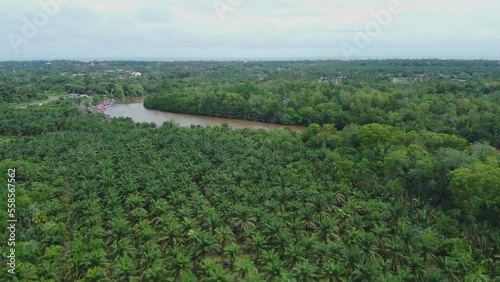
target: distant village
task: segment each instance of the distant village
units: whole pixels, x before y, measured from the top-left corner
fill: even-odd
[[[90,73],[90,75],[95,76],[111,75],[115,75],[117,79],[124,79],[141,77],[143,73],[134,70],[126,69],[127,70],[119,69],[114,69],[116,70],[111,70],[99,71]],[[79,73],[71,74],[68,72],[64,72],[59,75],[63,76],[82,77],[86,75],[83,73]]]
[[[337,84],[335,85],[341,84],[346,77],[342,76],[340,77],[331,79],[331,80],[327,77],[320,77],[318,81],[319,83],[330,82],[332,84]]]
[[[392,80],[393,83],[411,83],[420,82],[424,80],[424,75],[422,74],[417,74],[412,77],[394,77]]]
[[[115,99],[111,99],[109,100],[105,100],[98,104],[94,106],[91,106],[87,109],[93,113],[102,113],[110,106],[115,102]],[[89,98],[91,105],[93,101],[93,98],[86,94],[80,94],[72,93],[67,95],[67,98],[72,99],[82,99]]]
[[[412,77],[394,77],[391,79],[392,83],[398,84],[399,83],[411,83],[420,82],[424,80],[424,75],[422,74],[416,74]],[[320,83],[330,83],[336,85],[342,84],[343,82],[347,77],[343,76],[339,76],[341,77],[336,77],[332,79],[328,77],[320,77],[317,82]],[[458,82],[465,82],[465,80],[462,80]]]

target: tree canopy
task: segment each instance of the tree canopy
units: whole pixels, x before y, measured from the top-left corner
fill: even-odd
[[[103,115],[82,111],[79,101],[64,98],[41,107],[15,108],[15,100],[0,104],[0,181],[6,185],[8,169],[16,168],[16,275],[6,275],[8,266],[2,263],[0,281],[495,281],[500,275],[500,228],[498,219],[500,196],[500,155],[497,150],[498,92],[490,63],[485,61],[390,61],[348,62],[188,62],[184,63],[110,62],[106,65],[74,62],[45,63],[31,62],[15,71],[41,75],[44,69],[53,67],[58,69],[46,79],[56,81],[52,87],[66,87],[58,72],[70,65],[81,64],[76,70],[85,74],[79,83],[107,85],[108,93],[93,96],[128,95],[129,87],[148,93],[156,86],[158,92],[148,100],[187,111],[220,109],[220,113],[257,115],[279,123],[284,115],[288,120],[303,119],[308,126],[304,133],[282,130],[231,129],[227,126],[200,127],[182,127],[168,121],[157,127],[154,123],[137,123],[129,118],[108,119]],[[386,79],[393,76],[411,77],[430,66],[436,71],[476,80],[469,83],[440,83],[438,79],[410,84],[394,84]],[[327,65],[358,76],[344,85],[304,81],[327,71]],[[141,72],[143,76],[99,80],[91,73],[112,68]],[[0,228],[6,230],[8,215],[5,192],[0,198]],[[246,82],[230,75],[229,71],[254,74]],[[2,260],[6,261],[9,246],[3,245]],[[2,76],[4,88],[10,94],[8,78]],[[9,234],[1,232],[0,241],[7,241]],[[166,80],[150,78],[162,72]],[[266,74],[273,77],[273,81],[259,80]],[[4,69],[17,63],[1,63]],[[386,81],[369,88],[370,82]]]

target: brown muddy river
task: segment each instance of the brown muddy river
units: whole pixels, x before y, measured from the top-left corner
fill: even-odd
[[[211,126],[221,125],[226,122],[231,128],[240,129],[244,128],[255,129],[269,129],[267,130],[289,128],[297,132],[302,132],[307,128],[303,126],[288,126],[266,123],[232,119],[210,117],[184,114],[158,111],[146,109],[143,105],[144,97],[135,97],[116,101],[114,104],[106,109],[105,113],[113,117],[130,117],[136,122],[153,122],[159,125],[166,121],[172,121],[181,126],[188,127],[192,125]]]

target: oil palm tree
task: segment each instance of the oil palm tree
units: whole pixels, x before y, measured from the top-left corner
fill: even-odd
[[[293,236],[296,242],[301,242],[304,238],[305,233],[306,235],[305,227],[303,223],[300,219],[296,218],[294,218],[290,221],[286,221],[285,223],[287,226],[290,232]]]
[[[377,239],[377,245],[376,243],[377,248],[383,251],[385,246],[386,246],[387,241],[388,241],[390,229],[388,228],[384,225],[375,224],[373,228],[373,233]]]
[[[183,227],[175,218],[170,218],[165,220],[162,224],[163,225],[161,230],[158,234],[158,241],[161,247],[161,250],[165,250],[168,247],[180,246],[184,243],[186,238],[184,234]]]
[[[273,216],[268,215],[263,218],[262,221],[264,224],[265,229],[265,233],[264,234],[266,235],[272,240],[276,239],[276,236],[283,230],[284,226],[284,222],[280,218]]]
[[[356,281],[368,281],[366,282],[378,281],[378,277],[379,277],[381,272],[380,269],[380,265],[377,264],[375,260],[371,260],[357,265],[356,269],[353,273],[354,279]]]
[[[153,265],[153,266],[145,270],[142,276],[145,281],[152,281],[150,282],[156,281],[160,282],[167,281],[167,277],[169,277],[167,270],[158,263],[158,264]]]
[[[96,249],[91,251],[88,255],[86,259],[87,259],[88,263],[87,262],[88,267],[106,267],[108,262],[107,257],[107,252],[102,249]]]
[[[302,261],[297,264],[294,268],[295,278],[296,276],[297,281],[302,282],[316,281],[316,276],[317,278],[316,271],[316,266],[308,261]]]
[[[287,231],[284,229],[277,234],[275,239],[272,241],[275,248],[279,254],[281,258],[283,258],[287,247],[293,243],[293,238],[291,234]]]
[[[219,217],[215,211],[215,209],[204,216],[203,217],[204,221],[206,224],[210,233],[214,236],[215,232],[216,227],[220,225],[221,221],[220,217]]]
[[[240,232],[244,232],[245,231],[249,228],[255,226],[255,222],[256,220],[250,208],[240,205],[238,205],[234,207],[233,212],[232,211],[233,216],[231,219],[232,225],[233,223],[234,228]]]
[[[406,221],[399,221],[397,225],[397,228],[399,236],[401,237],[405,244],[406,249],[409,251],[413,250],[416,246],[415,239],[417,234],[413,227],[409,225]]]
[[[304,251],[303,247],[298,244],[292,243],[287,246],[285,250],[285,255],[287,266],[290,268],[294,268],[297,263],[303,258]]]
[[[232,243],[226,247],[222,255],[224,260],[229,263],[229,266],[231,270],[233,270],[235,259],[240,255],[242,251],[240,247],[236,244]]]
[[[375,235],[371,233],[367,232],[363,232],[361,235],[360,240],[360,246],[364,254],[365,259],[368,260],[376,258],[381,258],[381,256],[378,252],[378,249],[376,245],[377,239]]]
[[[113,278],[117,280],[127,280],[131,279],[135,277],[136,271],[135,265],[132,259],[133,258],[127,257],[129,256],[118,257],[117,259],[113,269]]]
[[[356,270],[358,265],[362,262],[362,257],[363,253],[362,252],[359,248],[355,247],[347,247],[344,252],[344,258],[346,262],[346,270],[350,271],[352,273]]]
[[[139,261],[140,266],[141,266],[140,270],[143,271],[147,268],[148,268],[152,267],[154,262],[161,258],[162,254],[160,248],[160,246],[154,241],[146,241],[141,248],[141,253]]]
[[[201,261],[200,266],[200,274],[199,276],[201,281],[214,282],[228,282],[230,281],[230,277],[228,272],[219,264],[212,260],[207,258],[206,258]]]
[[[84,281],[101,281],[106,280],[108,273],[109,272],[105,269],[107,268],[99,267],[91,267],[86,273],[83,278]]]
[[[481,265],[476,272],[469,273],[464,277],[464,281],[467,282],[485,282],[494,281],[488,275],[484,273],[485,270]]]
[[[236,239],[236,237],[230,227],[226,225],[224,225],[216,228],[215,229],[215,236],[219,245],[220,245],[220,253],[224,252],[224,250],[227,244],[230,243],[234,242]]]
[[[182,281],[183,277],[191,272],[192,265],[191,258],[186,250],[179,247],[173,247],[168,250],[167,255],[167,264],[169,267],[169,274],[177,281]]]
[[[255,254],[255,258],[258,262],[263,251],[267,246],[268,242],[267,238],[259,233],[254,234],[250,239],[250,250],[251,248],[253,254]]]
[[[243,279],[247,277],[251,272],[255,270],[255,268],[254,264],[251,260],[247,258],[242,258],[244,259],[237,260],[235,263],[235,269],[237,272],[240,279]]]
[[[320,222],[324,220],[330,216],[330,209],[324,196],[325,195],[316,195],[311,198],[310,198],[308,203],[306,204],[312,207],[314,211],[314,215],[317,222]]]
[[[344,272],[344,266],[339,263],[331,259],[328,259],[323,263],[321,268],[322,278],[330,282],[341,282],[345,281]]]
[[[75,279],[75,277],[79,277],[82,275],[83,271],[89,264],[89,263],[85,254],[87,251],[86,246],[82,238],[79,234],[75,234],[74,237],[69,255],[67,262],[68,272],[66,276],[70,279]]]
[[[407,255],[404,251],[404,242],[399,238],[394,238],[387,243],[385,248],[388,256],[391,259],[392,263],[392,271],[397,271],[398,268],[406,263],[407,259]]]
[[[209,232],[201,230],[202,231],[193,231],[190,235],[190,239],[192,247],[192,254],[195,262],[198,262],[207,255],[217,250],[217,242],[214,236],[209,233]]]
[[[284,263],[276,256],[273,257],[266,260],[268,261],[263,265],[262,269],[264,270],[266,279],[267,281],[271,281],[276,278],[280,276],[284,270]]]
[[[415,254],[411,254],[408,258],[408,267],[411,271],[411,273],[416,281],[423,281],[423,277],[424,278],[426,273],[424,261],[422,257],[418,254],[413,253]]]
[[[321,220],[321,221],[318,227],[319,233],[319,238],[327,243],[334,239],[338,237],[338,230],[337,223],[335,219],[331,217],[326,217]]]
[[[114,242],[115,241],[123,238],[128,235],[129,231],[129,222],[124,218],[118,217],[120,218],[116,217],[111,219],[110,224],[110,242]]]
[[[112,257],[115,258],[119,256],[123,256],[130,255],[130,256],[134,255],[134,249],[132,241],[128,238],[123,238],[113,242],[111,246],[112,250]]]
[[[329,246],[325,243],[320,241],[313,245],[311,252],[312,256],[311,262],[312,261],[313,261],[320,265],[323,263],[324,259],[328,258],[331,254],[331,250]]]
[[[300,217],[304,225],[307,229],[307,231],[312,231],[316,229],[317,227],[317,223],[315,219],[315,213],[314,208],[310,205],[308,205],[301,209]]]

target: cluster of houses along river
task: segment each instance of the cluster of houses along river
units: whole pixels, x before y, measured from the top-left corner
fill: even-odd
[[[107,108],[113,104],[115,100],[113,99],[109,100],[105,100],[103,101],[99,104],[92,107],[92,113],[103,113]]]
[[[112,105],[115,101],[114,99],[109,99],[111,100],[105,100],[96,105],[92,106],[89,107],[88,110],[95,114],[96,113],[104,113],[105,110]],[[80,99],[87,98],[89,99],[91,104],[93,103],[93,97],[90,97],[86,94],[69,94],[68,93],[67,98],[76,99]],[[110,116],[106,114],[105,115],[109,118],[111,117]],[[81,101],[81,105],[83,105],[82,103]]]

